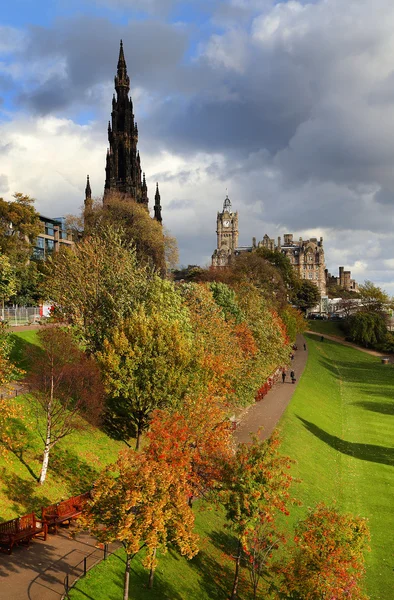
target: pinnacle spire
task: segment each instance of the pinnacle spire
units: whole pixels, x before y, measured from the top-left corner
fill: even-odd
[[[162,219],[161,212],[162,208],[161,207],[161,199],[159,189],[159,185],[157,181],[156,186],[155,200],[154,211],[154,216],[156,220],[160,223],[162,223]]]
[[[86,199],[90,199],[91,197],[92,191],[91,193],[91,188],[90,184],[89,175],[87,175],[87,181],[85,191],[85,197]]]
[[[122,40],[121,39],[120,44],[119,57],[117,67],[117,74],[115,78],[115,87],[118,93],[121,88],[125,88],[128,94],[130,87],[130,82],[129,78],[127,74],[127,68],[124,53]]]

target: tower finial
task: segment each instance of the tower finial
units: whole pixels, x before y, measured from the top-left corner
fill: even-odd
[[[92,195],[91,189],[89,177],[89,175],[87,175],[87,181],[85,191],[85,198],[87,199],[91,199],[91,193]]]
[[[156,220],[160,223],[162,223],[162,219],[161,212],[162,208],[161,207],[161,199],[159,189],[159,185],[157,181],[156,186],[155,200],[154,211],[154,215]]]

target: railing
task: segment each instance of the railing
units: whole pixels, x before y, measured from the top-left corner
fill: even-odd
[[[1,320],[11,326],[16,326],[29,324],[40,321],[40,309],[37,305],[37,307],[28,307],[6,308],[1,308],[0,310]]]
[[[90,554],[86,556],[74,566],[69,568],[69,572],[64,576],[64,593],[60,600],[69,600],[69,592],[74,585],[83,577],[86,575],[89,570],[98,564],[103,560],[105,560],[122,546],[119,544],[105,544],[101,547],[97,548]],[[110,545],[113,548],[110,550]],[[89,560],[90,564],[87,564]]]

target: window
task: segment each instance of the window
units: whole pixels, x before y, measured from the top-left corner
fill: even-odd
[[[54,242],[55,241],[46,239],[45,241],[46,251],[48,253],[52,253],[54,248]]]

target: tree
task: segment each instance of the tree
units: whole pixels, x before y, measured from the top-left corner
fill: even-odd
[[[199,537],[193,533],[194,515],[187,502],[188,488],[186,473],[183,469],[176,468],[165,461],[156,461],[142,453],[129,450],[121,453],[116,464],[107,468],[95,484],[93,492],[93,499],[89,504],[84,520],[90,527],[93,534],[102,542],[111,542],[117,540],[122,543],[126,553],[126,562],[123,599],[128,600],[129,592],[130,565],[132,558],[145,547],[146,553],[143,563],[151,572],[149,580],[151,586],[154,570],[157,563],[156,551],[166,552],[168,546],[172,543],[186,558],[192,558],[198,551],[197,542]]]
[[[59,327],[49,327],[38,332],[40,346],[36,346],[29,351],[29,358],[31,362],[30,371],[26,380],[30,387],[36,410],[37,430],[43,444],[43,457],[39,483],[43,484],[46,478],[51,450],[58,442],[76,429],[84,427],[82,416],[91,420],[97,420],[102,409],[102,388],[99,368],[93,359],[85,355],[77,346],[70,331]]]
[[[293,304],[303,312],[305,312],[315,306],[319,303],[321,297],[320,292],[316,285],[312,281],[301,279],[296,285],[291,296],[291,300]]]
[[[272,251],[267,248],[263,247],[256,248],[256,253],[261,256],[280,271],[282,275],[283,280],[286,286],[291,289],[296,285],[297,281],[297,277],[294,271],[294,269],[288,257],[279,250]]]
[[[155,267],[160,274],[164,275],[166,271],[165,256],[167,251],[167,257],[170,261],[175,258],[176,250],[176,241],[166,231],[165,235],[162,227],[156,220],[152,219],[144,206],[124,197],[121,193],[112,192],[105,197],[104,204],[95,204],[89,217],[87,232],[89,235],[95,232],[97,228],[101,229],[104,225],[113,227],[119,231],[123,242],[134,247],[138,261]]]
[[[240,324],[245,319],[237,303],[235,291],[225,284],[220,282],[215,282],[209,283],[209,287],[218,306],[220,306],[223,310],[226,321],[232,319],[236,324]]]
[[[12,351],[13,343],[6,325],[0,321],[0,385],[4,392],[11,382],[22,375],[23,371],[15,366],[11,360],[10,356]],[[21,416],[21,412],[19,408],[12,399],[5,397],[0,397],[0,452],[14,443],[11,428],[12,423],[14,419]]]
[[[235,457],[226,467],[224,480],[226,489],[223,495],[223,500],[227,518],[238,540],[235,569],[234,581],[230,599],[234,600],[237,596],[240,567],[243,553],[252,558],[256,548],[253,532],[257,530],[264,535],[259,540],[260,549],[259,570],[266,566],[271,557],[271,550],[264,552],[270,545],[273,550],[276,543],[272,544],[270,540],[274,540],[282,537],[278,532],[275,520],[278,513],[288,514],[288,505],[292,501],[289,491],[293,478],[288,472],[292,462],[289,458],[279,454],[280,441],[276,431],[268,440],[262,441],[256,436],[252,436],[252,443],[239,445]],[[260,561],[264,555],[265,565]]]
[[[366,280],[364,284],[359,286],[359,294],[361,301],[362,310],[366,312],[382,312],[386,309],[394,307],[394,300],[385,292],[380,287],[376,286],[370,281]]]
[[[385,342],[388,334],[387,327],[387,320],[385,315],[374,310],[370,312],[359,312],[352,315],[348,318],[344,324],[346,336],[352,341],[366,347],[374,347]]]
[[[9,258],[5,254],[0,254],[0,300],[2,303],[3,310],[5,301],[9,300],[15,293],[17,288],[17,284],[15,275],[15,271],[11,265]]]
[[[287,334],[291,342],[295,341],[297,334],[304,332],[307,327],[307,323],[302,313],[298,310],[291,306],[287,306],[280,314],[282,320],[286,327]]]
[[[355,600],[362,600],[367,598],[360,588],[360,581],[365,572],[364,565],[364,553],[367,549],[369,534],[366,520],[352,515],[339,513],[336,508],[327,507],[322,503],[317,505],[314,509],[310,509],[306,518],[298,524],[294,539],[295,545],[287,558],[276,567],[281,579],[277,594],[278,598],[292,600],[319,600],[323,598],[333,598]]]
[[[152,411],[157,408],[179,404],[189,388],[193,360],[192,341],[190,336],[185,335],[179,322],[169,321],[166,315],[156,311],[148,314],[141,305],[120,327],[115,327],[104,343],[103,351],[97,354],[102,370],[108,399],[108,417],[114,424],[119,433],[126,439],[136,432],[136,449],[139,448],[142,434],[148,427]]]
[[[19,263],[26,263],[29,259],[32,252],[32,246],[41,230],[41,225],[38,212],[33,208],[34,200],[28,196],[21,193],[14,193],[14,201],[8,202],[0,198],[0,252],[7,255],[14,267]]]
[[[43,294],[45,299],[55,304],[55,313],[60,321],[73,325],[89,352],[101,351],[104,340],[114,328],[131,314],[146,295],[149,278],[153,276],[148,269],[138,264],[135,249],[125,242],[123,233],[110,226],[103,225],[103,227],[97,227],[93,233],[75,245],[73,249],[65,249],[46,260],[45,271],[46,276],[43,285]]]

